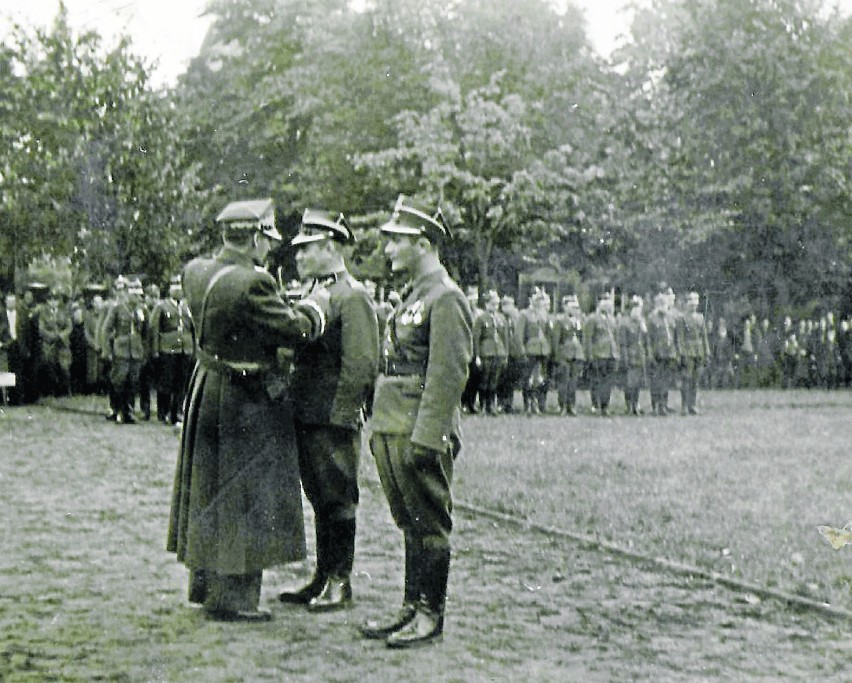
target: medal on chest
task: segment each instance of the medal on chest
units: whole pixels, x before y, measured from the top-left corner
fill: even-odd
[[[421,324],[423,320],[424,304],[422,300],[418,300],[412,305],[405,309],[401,314],[399,318],[400,325],[417,325]]]

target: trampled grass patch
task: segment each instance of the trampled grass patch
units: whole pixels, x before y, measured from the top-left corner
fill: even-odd
[[[594,417],[523,416],[467,417],[464,422],[465,447],[456,466],[458,499],[517,515],[533,522],[596,536],[635,551],[679,561],[769,587],[852,608],[852,546],[835,552],[816,530],[820,524],[841,527],[852,519],[852,393],[793,391],[704,392],[702,415],[695,417]]]

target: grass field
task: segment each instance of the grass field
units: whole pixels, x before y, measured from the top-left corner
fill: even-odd
[[[457,496],[476,504],[516,514],[534,522],[599,537],[634,551],[681,561],[770,588],[798,594],[852,609],[852,546],[835,551],[816,531],[821,524],[843,527],[852,517],[852,392],[815,392],[803,391],[703,392],[702,415],[695,417],[580,417],[536,416],[469,417],[464,423],[465,447],[457,466]]]

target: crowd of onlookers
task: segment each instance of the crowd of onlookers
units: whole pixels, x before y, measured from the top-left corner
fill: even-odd
[[[4,297],[5,306],[0,319],[0,371],[14,375],[14,385],[4,387],[4,399],[13,404],[31,403],[43,396],[65,396],[73,394],[102,394],[110,397],[108,419],[121,423],[134,423],[138,416],[151,420],[152,392],[156,394],[156,416],[161,422],[180,423],[184,392],[194,355],[194,331],[188,309],[182,301],[180,278],[172,278],[165,296],[161,297],[159,287],[153,283],[144,290],[139,279],[119,276],[111,288],[93,283],[73,297],[67,288],[35,282],[28,284],[20,299],[11,293]]]
[[[467,413],[510,413],[520,409],[515,400],[520,395],[525,413],[544,412],[548,392],[554,392],[560,413],[577,414],[576,391],[590,390],[593,413],[608,414],[612,389],[623,389],[627,413],[640,414],[639,391],[649,389],[651,413],[668,413],[668,389],[680,388],[684,412],[695,412],[694,394],[698,387],[709,389],[768,388],[804,388],[835,389],[852,385],[852,322],[827,312],[814,319],[781,318],[777,323],[751,315],[733,322],[721,316],[705,318],[699,311],[698,294],[685,292],[679,299],[663,282],[649,303],[635,295],[623,297],[617,311],[612,291],[602,287],[591,311],[583,312],[576,294],[566,293],[555,307],[544,288],[534,288],[524,309],[517,308],[513,296],[468,290],[474,313],[474,358],[462,405]],[[99,393],[110,397],[109,418],[123,424],[152,417],[152,391],[155,395],[158,420],[179,423],[184,389],[194,358],[194,330],[178,277],[171,279],[164,297],[156,283],[144,288],[138,278],[118,277],[111,287],[88,285],[73,297],[68,289],[30,282],[20,298],[7,293],[0,321],[0,373],[15,373],[15,385],[2,388],[4,400],[14,404],[30,403],[42,396]],[[376,302],[380,323],[386,321],[399,294],[392,291],[379,301],[373,283],[367,282]]]

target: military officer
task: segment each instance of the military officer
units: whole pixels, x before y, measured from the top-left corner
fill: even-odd
[[[393,271],[407,274],[411,279],[389,321],[383,345],[381,368],[374,395],[371,444],[380,478],[394,520],[403,533],[405,546],[405,587],[402,610],[390,621],[369,621],[360,628],[365,638],[384,639],[390,648],[405,648],[430,643],[442,637],[451,552],[452,508],[451,486],[454,460],[460,449],[460,402],[472,356],[472,313],[468,301],[440,261],[438,248],[451,236],[440,215],[400,195],[390,220],[381,228],[389,240],[385,249]]]
[[[505,294],[500,300],[500,310],[506,322],[506,334],[507,359],[505,368],[498,383],[497,397],[500,408],[503,413],[509,414],[514,412],[514,393],[519,387],[525,364],[525,357],[523,343],[518,334],[518,319],[520,312],[515,305],[514,297]]]
[[[263,568],[305,558],[305,541],[294,422],[285,384],[281,379],[278,366],[279,347],[303,344],[323,333],[329,294],[320,288],[307,299],[291,304],[280,297],[276,280],[262,265],[271,248],[270,239],[281,239],[274,222],[274,206],[271,199],[235,202],[226,206],[216,219],[222,226],[223,248],[211,258],[198,257],[184,266],[183,287],[197,333],[196,362],[190,384],[175,479],[167,545],[190,570],[189,601],[199,603],[210,618],[225,621],[268,621],[272,614],[258,608]]]
[[[479,385],[478,389],[481,405],[487,414],[492,415],[497,413],[496,394],[499,379],[507,356],[505,335],[507,322],[498,309],[500,300],[498,293],[492,290],[486,294],[484,307],[474,319],[473,336],[473,344],[474,362],[479,371]]]
[[[562,299],[562,312],[554,318],[552,346],[558,404],[562,415],[576,416],[576,395],[578,384],[585,367],[585,353],[583,343],[583,320],[578,298],[575,294],[566,294]]]
[[[145,312],[141,305],[142,292],[141,283],[136,279],[129,281],[121,277],[116,280],[116,301],[108,310],[102,327],[102,353],[110,359],[110,380],[113,402],[112,407],[116,423],[131,424],[136,422],[133,407],[138,387],[141,368],[145,358],[145,338],[147,334],[147,321]]]
[[[674,321],[669,309],[670,297],[663,291],[658,291],[654,298],[654,306],[647,319],[648,335],[647,341],[648,345],[647,354],[652,413],[661,416],[667,416],[669,411],[668,400],[669,390],[673,382],[677,368],[678,356],[675,340]]]
[[[639,407],[639,395],[645,380],[647,349],[647,326],[643,312],[643,299],[638,295],[633,294],[629,301],[629,314],[621,317],[619,325],[619,346],[621,363],[624,376],[624,391],[627,415],[641,415],[643,411]]]
[[[616,320],[614,316],[614,298],[610,289],[604,287],[599,294],[595,311],[586,318],[583,330],[584,343],[590,386],[591,399],[593,410],[598,410],[603,417],[608,416],[611,393],[620,357],[618,345],[618,334]]]
[[[171,277],[168,296],[155,304],[151,315],[149,343],[151,362],[155,372],[154,381],[157,393],[157,416],[160,421],[174,425],[182,420],[182,413],[187,384],[194,354],[194,326],[189,308],[183,299],[181,275]]]
[[[681,414],[698,415],[696,405],[697,391],[701,375],[709,358],[710,348],[703,314],[698,312],[699,294],[692,290],[687,296],[684,312],[677,319],[675,329],[675,338],[678,351],[681,375]]]
[[[551,352],[550,340],[552,325],[549,314],[549,297],[544,290],[536,288],[531,295],[528,307],[522,311],[518,319],[517,332],[523,343],[525,362],[521,383],[526,414],[539,414],[544,412],[548,387],[548,371]]]
[[[344,216],[307,208],[303,214],[300,232],[291,242],[296,249],[296,264],[301,278],[327,290],[330,297],[326,329],[322,337],[295,350],[290,390],[293,400],[301,479],[304,491],[314,510],[316,546],[316,564],[313,579],[299,590],[281,592],[279,599],[286,603],[306,604],[310,611],[329,611],[348,606],[352,601],[351,575],[355,549],[360,433],[366,398],[373,389],[378,369],[379,339],[377,315],[369,292],[346,268],[341,248],[356,241]]]

